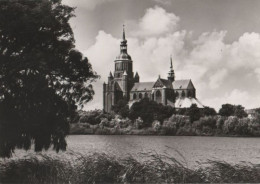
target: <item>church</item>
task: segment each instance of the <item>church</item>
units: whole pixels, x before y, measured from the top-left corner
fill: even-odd
[[[123,27],[123,33],[122,40],[120,46],[120,54],[116,58],[114,62],[115,64],[114,73],[110,73],[108,77],[108,82],[103,84],[103,110],[106,112],[111,112],[111,107],[117,103],[121,99],[127,99],[130,106],[135,102],[143,98],[148,98],[164,105],[169,105],[176,108],[187,108],[196,103],[199,108],[204,108],[200,101],[196,97],[196,90],[191,80],[192,79],[184,80],[175,80],[175,74],[173,68],[172,62],[172,58],[170,58],[170,68],[167,79],[163,79],[159,75],[156,81],[148,82],[140,82],[140,77],[137,71],[134,75],[133,68],[133,62],[131,57],[127,51],[127,41],[125,35],[125,31]]]

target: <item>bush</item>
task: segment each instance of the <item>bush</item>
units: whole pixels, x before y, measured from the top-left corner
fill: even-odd
[[[152,128],[156,131],[157,131],[161,128],[161,124],[160,121],[156,120],[152,123]]]
[[[238,118],[235,116],[232,116],[228,117],[227,121],[226,119],[223,125],[223,132],[227,134],[235,134],[235,130],[234,132],[236,125],[237,127],[238,122]]]

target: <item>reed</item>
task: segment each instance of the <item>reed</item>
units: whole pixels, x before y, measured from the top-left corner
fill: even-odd
[[[17,159],[12,159],[0,160],[0,183],[55,183],[67,183],[71,184],[92,183],[260,183],[260,170],[257,166],[248,163],[232,164],[220,161],[212,161],[210,160],[205,163],[201,164],[194,168],[189,168],[185,162],[185,158],[181,156],[182,159],[176,159],[173,157],[166,154],[161,155],[154,152],[140,154],[138,158],[128,155],[122,158],[120,158],[103,153],[93,153],[86,155],[75,153],[70,153],[74,159],[43,154]]]

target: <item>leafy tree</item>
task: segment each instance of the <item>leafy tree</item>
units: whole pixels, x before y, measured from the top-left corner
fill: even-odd
[[[126,99],[123,99],[119,100],[116,104],[112,106],[111,110],[115,112],[115,113],[120,115],[124,118],[128,117],[129,113],[129,109],[128,102]]]
[[[230,104],[223,104],[219,111],[219,115],[224,116],[228,116],[226,117],[234,115],[234,106]]]
[[[92,99],[94,92],[90,83],[98,77],[93,70],[87,58],[83,57],[81,53],[74,49],[75,46],[73,33],[69,23],[70,18],[73,17],[73,8],[63,5],[57,0],[39,0],[35,1],[13,0],[9,1],[0,1],[0,110],[0,156],[5,157],[10,157],[16,147],[29,150],[32,142],[35,144],[35,151],[40,151],[43,149],[48,149],[52,144],[55,151],[66,150],[66,144],[65,137],[69,131],[69,122],[72,118],[76,109],[76,104],[81,106],[85,103]]]
[[[190,108],[186,110],[188,111],[186,112],[189,117],[190,117],[190,121],[191,123],[195,121],[199,120],[202,115],[199,108],[198,108],[196,104],[192,104]]]
[[[245,108],[243,106],[239,105],[235,106],[234,107],[234,115],[238,117],[239,118],[247,117],[249,115],[245,112]]]
[[[130,109],[129,118],[133,120],[138,119],[136,118],[141,117],[144,122],[144,126],[151,126],[151,125],[154,120],[158,120],[162,123],[164,119],[169,118],[175,111],[175,109],[170,106],[165,106],[161,104],[156,103],[155,101],[151,101],[147,98],[145,98],[137,102],[136,102],[132,105]]]
[[[204,116],[215,116],[217,114],[214,108],[209,107],[205,106],[202,110],[203,117]]]
[[[228,117],[229,116],[235,116],[239,118],[247,117],[248,116],[246,112],[245,113],[245,108],[243,106],[239,105],[223,104],[221,109],[219,111],[219,115]]]

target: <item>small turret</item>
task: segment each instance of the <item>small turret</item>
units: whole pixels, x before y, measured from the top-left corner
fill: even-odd
[[[135,80],[135,82],[139,82],[140,78],[138,73],[137,71],[134,78]]]
[[[113,74],[112,76],[111,70],[108,77],[108,81],[110,81],[114,79]]]

